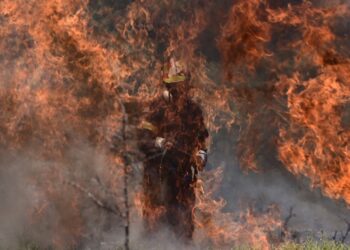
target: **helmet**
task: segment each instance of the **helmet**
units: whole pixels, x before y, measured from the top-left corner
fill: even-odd
[[[170,84],[184,81],[187,79],[186,76],[183,64],[179,61],[177,61],[173,58],[171,58],[168,64],[164,66],[163,82],[166,84]]]

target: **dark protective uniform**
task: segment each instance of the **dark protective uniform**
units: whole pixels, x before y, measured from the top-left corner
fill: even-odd
[[[143,183],[145,202],[143,211],[147,227],[153,228],[160,224],[170,225],[178,236],[185,238],[191,238],[194,228],[192,212],[195,202],[194,184],[197,178],[197,173],[204,167],[206,159],[198,157],[198,152],[206,152],[206,140],[208,136],[208,132],[204,124],[201,108],[189,98],[184,99],[182,105],[178,105],[168,99],[161,97],[150,104],[149,109],[140,126],[139,133],[139,149],[145,154],[144,167],[144,176]],[[163,138],[168,142],[172,143],[171,149],[161,148],[156,145],[157,138]],[[155,214],[160,211],[164,211],[160,216],[153,221]]]

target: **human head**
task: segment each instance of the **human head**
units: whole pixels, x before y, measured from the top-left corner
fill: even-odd
[[[181,97],[183,97],[187,96],[189,90],[188,81],[189,75],[186,71],[184,64],[180,61],[178,61],[174,58],[170,58],[169,62],[164,66],[163,77],[163,82],[168,90],[172,96],[173,99],[176,100],[181,99]]]

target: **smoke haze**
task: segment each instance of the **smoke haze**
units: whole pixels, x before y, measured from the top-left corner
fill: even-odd
[[[292,207],[295,215],[288,224],[288,229],[302,234],[307,231],[321,233],[330,238],[336,230],[346,230],[345,218],[349,216],[345,166],[349,159],[348,150],[343,142],[349,137],[349,97],[346,76],[349,54],[350,21],[348,10],[337,9],[341,4],[350,5],[350,1],[289,1],[285,0],[253,1],[126,1],[93,0],[71,1],[18,1],[4,0],[0,5],[0,203],[0,248],[15,249],[26,244],[34,244],[43,248],[52,247],[56,249],[115,249],[124,245],[124,220],[118,211],[124,211],[123,183],[125,155],[133,155],[129,171],[129,201],[132,205],[130,245],[132,249],[202,249],[216,240],[202,228],[197,228],[194,243],[179,242],[166,225],[153,235],[145,232],[139,210],[134,203],[141,190],[142,170],[139,155],[130,151],[134,146],[132,116],[127,131],[128,147],[124,148],[121,134],[122,116],[120,101],[129,101],[130,96],[143,100],[151,99],[160,91],[159,76],[161,65],[167,56],[177,53],[187,62],[191,71],[195,98],[203,107],[211,137],[209,161],[206,171],[202,176],[205,188],[207,180],[221,169],[224,173],[216,179],[217,190],[211,194],[211,201],[224,199],[227,203],[217,215],[232,219],[233,230],[238,233],[228,239],[237,239],[245,225],[236,219],[251,209],[257,214],[268,214],[272,206],[278,207],[282,224]],[[328,110],[322,101],[312,103],[318,96],[330,102],[332,108]],[[339,88],[326,85],[329,74]],[[334,133],[329,133],[324,125],[334,125]],[[117,143],[115,151],[111,151],[113,135]],[[333,120],[317,119],[324,113]],[[329,182],[344,185],[333,189]],[[302,113],[298,107],[316,112]],[[306,8],[304,19],[297,19]],[[304,99],[297,99],[306,88]],[[256,230],[263,235],[259,222]],[[324,7],[336,9],[319,10]],[[319,148],[326,148],[321,154]],[[250,238],[242,234],[242,239]]]

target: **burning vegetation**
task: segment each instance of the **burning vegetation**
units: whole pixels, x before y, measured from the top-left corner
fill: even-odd
[[[205,127],[209,130],[209,162],[194,184],[195,202],[192,211],[194,230],[192,241],[185,247],[198,247],[209,245],[219,249],[242,245],[266,249],[297,237],[287,226],[292,214],[284,222],[278,203],[259,210],[250,205],[238,211],[225,210],[226,201],[217,195],[222,183],[223,167],[213,166],[210,157],[222,154],[215,150],[215,138],[224,133],[234,136],[232,145],[225,149],[236,156],[241,170],[248,173],[253,172],[264,178],[265,172],[272,164],[298,182],[306,179],[311,190],[320,191],[340,206],[350,206],[350,42],[349,1],[230,0],[214,1],[189,0],[101,0],[1,0],[0,5],[0,186],[4,192],[0,197],[5,205],[0,210],[0,218],[7,218],[0,228],[0,247],[16,248],[18,239],[38,242],[41,248],[68,249],[110,249],[124,243],[125,248],[135,247],[146,239],[133,232],[142,230],[139,220],[149,208],[148,217],[155,220],[165,212],[163,207],[147,207],[148,202],[144,196],[141,183],[144,155],[140,152],[137,132],[141,118],[152,112],[146,109],[163,92],[162,79],[163,66],[171,56],[181,60],[190,74],[188,95],[200,105],[204,118]],[[345,242],[349,229],[340,239]]]

